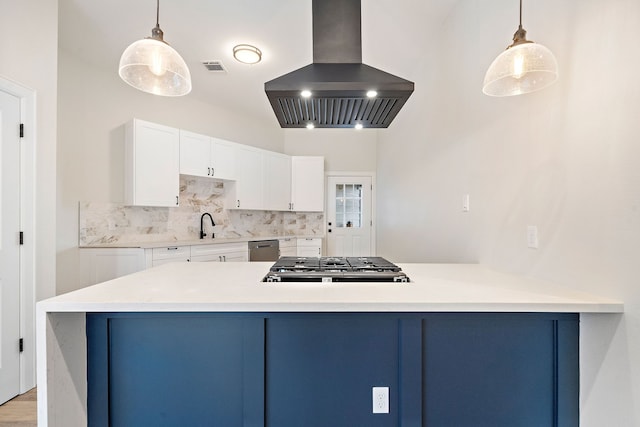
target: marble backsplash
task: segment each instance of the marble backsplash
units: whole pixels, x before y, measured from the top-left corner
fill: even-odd
[[[324,226],[324,213],[304,213],[271,211],[225,210],[224,189],[224,181],[186,176],[180,176],[180,207],[149,207],[127,206],[115,203],[79,202],[79,246],[85,246],[122,243],[123,244],[194,240],[199,238],[200,218],[203,213],[210,212],[216,225],[213,229],[216,238],[258,237],[275,236],[318,236],[323,234]],[[209,220],[205,218],[205,230],[210,237],[211,227]]]

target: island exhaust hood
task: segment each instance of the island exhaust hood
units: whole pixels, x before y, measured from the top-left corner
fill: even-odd
[[[265,83],[265,91],[281,126],[285,128],[302,128],[306,127],[327,128],[352,128],[360,125],[365,128],[387,128],[414,90],[414,83],[362,63],[361,24],[361,0],[312,0],[313,26],[313,63]]]

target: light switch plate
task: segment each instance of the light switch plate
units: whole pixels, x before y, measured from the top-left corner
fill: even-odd
[[[527,229],[527,246],[530,248],[534,249],[538,249],[539,244],[538,237],[538,230],[536,226],[528,226]]]
[[[470,210],[470,195],[468,194],[464,194],[463,197],[462,208],[463,212],[469,212]]]

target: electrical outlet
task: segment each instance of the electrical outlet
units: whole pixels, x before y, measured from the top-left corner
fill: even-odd
[[[376,414],[389,413],[389,387],[372,387],[372,395],[373,413]]]
[[[527,229],[527,246],[530,248],[534,249],[538,249],[539,244],[538,237],[538,230],[536,226],[528,226]]]

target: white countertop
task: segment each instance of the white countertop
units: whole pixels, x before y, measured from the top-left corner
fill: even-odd
[[[211,244],[217,244],[234,243],[256,241],[290,239],[320,238],[324,238],[324,235],[297,236],[281,236],[259,236],[228,238],[215,238],[207,237],[200,239],[173,241],[145,242],[127,242],[105,243],[86,245],[80,245],[80,249],[95,248],[140,248],[145,249],[152,248],[176,246],[189,246]]]
[[[583,293],[538,280],[498,272],[477,264],[398,264],[412,281],[407,283],[260,283],[272,262],[231,263],[170,263],[39,302],[38,307],[39,312],[169,312],[173,311],[190,312],[443,312],[541,312],[616,313],[623,312],[623,302]]]

